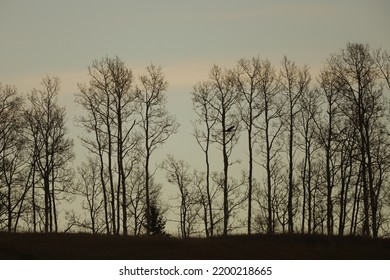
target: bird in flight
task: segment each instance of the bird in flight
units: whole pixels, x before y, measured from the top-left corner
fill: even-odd
[[[234,125],[230,127],[225,130],[224,131],[224,132],[228,132],[228,133],[232,132],[235,127]]]

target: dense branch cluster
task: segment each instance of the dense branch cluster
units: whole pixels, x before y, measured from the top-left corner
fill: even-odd
[[[239,60],[234,68],[228,69],[215,65],[211,68],[208,80],[197,82],[191,93],[195,117],[192,121],[195,140],[204,157],[203,170],[194,170],[189,164],[170,155],[154,168],[151,163],[156,150],[162,147],[179,126],[175,118],[166,108],[167,82],[161,68],[151,65],[146,68],[146,73],[135,79],[133,73],[118,57],[95,60],[88,69],[89,84],[79,84],[75,101],[82,111],[75,122],[84,132],[80,139],[88,154],[87,160],[76,169],[72,168],[73,142],[67,135],[65,109],[56,104],[61,81],[55,77],[44,77],[41,90],[33,90],[25,99],[14,87],[0,85],[0,226],[2,230],[13,231],[22,230],[51,232],[61,230],[85,231],[110,234],[164,234],[168,208],[161,199],[162,187],[155,179],[157,169],[164,170],[168,183],[176,186],[177,196],[170,202],[169,213],[177,223],[178,233],[183,239],[195,235],[215,236],[241,232],[282,233],[358,234],[376,237],[390,235],[390,169],[389,104],[386,97],[390,89],[389,76],[390,58],[386,50],[370,50],[368,45],[350,42],[344,49],[329,56],[317,77],[312,77],[307,66],[300,67],[284,56],[278,69],[267,59],[253,58]],[[243,144],[247,152],[238,157],[236,148]],[[81,209],[69,210],[69,202]]]
[[[67,130],[65,126],[65,109],[57,105],[57,97],[60,87],[60,82],[58,78],[48,76],[42,79],[42,90],[34,89],[27,97],[27,101],[18,94],[15,88],[8,86],[0,87],[0,100],[1,104],[0,113],[1,124],[0,133],[1,149],[0,164],[0,220],[2,228],[11,231],[15,231],[20,227],[27,230],[49,232],[58,231],[59,225],[58,216],[60,203],[69,199],[68,191],[71,187],[73,172],[69,165],[73,157],[73,141],[66,136]]]

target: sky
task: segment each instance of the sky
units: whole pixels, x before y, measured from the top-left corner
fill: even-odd
[[[74,126],[73,119],[81,110],[74,104],[74,95],[77,91],[77,82],[88,82],[87,69],[94,59],[117,56],[124,61],[137,77],[145,72],[145,67],[152,63],[161,66],[169,84],[167,94],[169,111],[176,116],[181,126],[178,133],[170,138],[165,146],[156,155],[156,163],[169,153],[180,159],[184,159],[197,168],[202,168],[202,157],[193,137],[191,122],[193,118],[191,96],[192,87],[199,81],[207,79],[210,68],[214,63],[223,67],[231,67],[241,58],[250,58],[256,56],[269,59],[276,68],[285,54],[299,65],[307,64],[315,76],[329,55],[340,50],[349,42],[369,43],[372,48],[382,48],[390,51],[390,0],[330,0],[326,1],[312,0],[276,0],[272,1],[256,0],[168,0],[162,1],[136,0],[69,0],[65,1],[49,0],[0,0],[0,83],[16,85],[19,91],[26,94],[34,88],[40,88],[41,78],[47,74],[58,76],[62,83],[59,101],[67,110],[70,136],[76,140],[77,163],[83,160],[83,151],[76,138],[83,132]],[[238,148],[235,156],[244,160],[246,155],[244,146]],[[241,169],[246,167],[243,162]]]

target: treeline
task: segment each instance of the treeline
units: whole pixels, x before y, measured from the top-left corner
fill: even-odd
[[[65,125],[65,109],[56,104],[60,81],[57,77],[43,77],[41,90],[34,90],[25,98],[17,92],[16,88],[8,85],[4,86],[0,85],[0,199],[0,225],[3,230],[16,231],[22,228],[27,230],[51,232],[59,230],[58,207],[61,202],[70,199],[68,191],[72,186],[73,171],[69,164],[74,157],[73,150],[73,141],[66,136],[67,132]]]
[[[329,56],[317,77],[313,78],[307,66],[299,67],[285,56],[277,69],[269,60],[257,58],[242,59],[231,69],[213,65],[207,80],[196,83],[191,93],[196,119],[192,120],[197,147],[188,147],[189,151],[198,148],[204,157],[204,168],[196,171],[187,163],[170,155],[156,167],[151,165],[154,153],[174,134],[178,132],[179,124],[166,108],[166,95],[168,84],[161,68],[151,65],[146,68],[146,73],[135,78],[132,71],[118,57],[96,60],[88,67],[89,83],[79,85],[75,101],[82,111],[75,123],[85,131],[80,138],[89,156],[77,169],[72,167],[74,145],[65,126],[65,109],[56,104],[60,81],[55,77],[44,77],[40,91],[35,89],[25,97],[12,86],[0,86],[0,226],[2,230],[13,231],[21,230],[50,232],[62,230],[112,234],[164,234],[168,209],[177,217],[178,233],[184,238],[194,235],[226,235],[234,232],[291,233],[295,232],[346,235],[389,236],[390,200],[389,175],[390,169],[389,104],[385,96],[390,88],[390,55],[384,50],[371,50],[368,45],[349,43],[344,49]],[[154,180],[157,167],[165,172],[168,182],[177,186],[177,205],[164,206],[161,198],[162,186]],[[240,178],[231,176],[232,170],[239,168],[234,156],[239,141],[245,141],[247,151],[242,159],[246,166]],[[69,210],[59,219],[61,212],[71,203],[80,205],[80,209]],[[221,163],[216,162],[215,152],[220,154]]]

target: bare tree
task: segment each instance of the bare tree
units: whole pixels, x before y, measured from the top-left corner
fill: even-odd
[[[122,219],[122,226],[123,234],[127,235],[127,191],[128,185],[126,180],[131,172],[138,144],[138,138],[134,132],[137,121],[135,111],[136,101],[135,103],[136,93],[133,87],[133,74],[118,57],[112,58],[105,57],[99,61],[95,60],[88,69],[90,78],[89,87],[79,84],[79,92],[76,96],[76,102],[82,106],[87,114],[78,118],[78,123],[88,131],[94,137],[81,137],[84,146],[92,153],[98,156],[100,163],[100,177],[104,200],[106,228],[107,233],[119,234]],[[104,179],[106,173],[108,177],[108,182]]]
[[[341,90],[335,74],[328,69],[324,69],[320,74],[318,81],[320,86],[320,94],[325,97],[326,111],[326,121],[322,122],[315,120],[318,130],[318,139],[325,152],[325,166],[326,170],[325,175],[326,179],[327,199],[327,233],[331,236],[333,233],[334,225],[333,210],[333,190],[337,173],[336,158],[336,153],[338,149],[338,136],[340,132],[340,128],[337,128],[340,117],[340,113],[337,104],[340,97],[340,92]]]
[[[212,231],[209,229],[214,228],[214,225],[211,225],[211,220],[209,223],[210,211],[212,217],[214,217],[214,213],[213,209],[209,209],[210,205],[215,205],[215,200],[218,195],[218,188],[212,187],[208,190],[205,186],[206,182],[206,176],[204,172],[199,172],[195,169],[192,176],[193,177],[192,182],[192,186],[196,195],[196,202],[198,205],[199,209],[197,209],[198,215],[203,222],[204,226],[204,231],[207,237],[209,237]],[[209,200],[208,195],[211,195]],[[209,203],[211,200],[211,204]]]
[[[386,201],[386,196],[390,190],[389,186],[390,172],[390,144],[389,133],[388,129],[383,122],[378,128],[373,138],[375,145],[373,152],[373,157],[374,175],[375,179],[374,186],[375,199],[374,203],[375,203],[377,217],[376,221],[377,221],[375,230],[378,234],[385,229],[385,225],[388,221],[388,209],[384,206],[388,205]]]
[[[142,232],[142,227],[145,223],[145,215],[146,211],[145,200],[145,181],[144,183],[145,178],[144,173],[145,171],[143,167],[143,163],[140,163],[134,167],[132,172],[129,178],[129,185],[130,187],[127,193],[128,198],[127,201],[127,205],[130,216],[132,219],[129,226],[131,227],[134,235],[138,235]]]
[[[338,150],[336,156],[338,157],[339,171],[338,179],[340,186],[338,197],[339,205],[339,213],[338,234],[343,235],[346,228],[347,219],[349,203],[352,199],[351,192],[354,182],[359,176],[359,170],[360,164],[356,157],[357,143],[357,131],[355,126],[350,124],[350,122],[346,119],[342,129],[335,139],[338,143],[335,148]],[[354,211],[352,211],[351,224],[354,220]],[[332,159],[332,163],[337,159]],[[355,201],[351,202],[354,206]],[[326,203],[330,203],[328,199]]]
[[[344,50],[336,54],[332,55],[328,62],[332,72],[336,75],[338,82],[343,90],[342,98],[340,101],[340,108],[342,108],[344,115],[349,118],[354,126],[356,126],[359,136],[359,156],[361,164],[361,181],[363,192],[363,204],[364,216],[363,235],[370,235],[371,231],[374,237],[378,236],[377,210],[377,194],[375,186],[375,175],[373,159],[373,151],[375,148],[374,136],[381,122],[384,111],[383,100],[383,87],[379,86],[379,81],[383,73],[376,63],[372,56],[368,45],[348,43]]]
[[[23,100],[17,92],[16,88],[8,85],[3,86],[0,82],[0,194],[0,204],[5,207],[0,207],[0,226],[5,221],[7,232],[16,231],[26,195],[29,188],[24,182],[30,175],[26,166],[26,143],[24,135],[24,130],[22,110]]]
[[[89,152],[98,156],[99,162],[99,171],[100,181],[103,193],[104,211],[106,233],[108,234],[111,232],[110,227],[108,203],[108,192],[107,183],[105,179],[105,170],[104,149],[106,145],[106,141],[104,135],[104,128],[102,118],[103,113],[99,106],[99,94],[96,94],[94,89],[96,82],[93,83],[94,77],[90,83],[90,88],[88,88],[84,85],[78,84],[80,92],[76,97],[76,103],[80,104],[87,113],[87,116],[81,116],[76,120],[80,125],[86,129],[88,133],[93,133],[93,137],[91,138],[85,136],[81,138],[83,146],[87,148]],[[92,73],[92,68],[88,70]]]
[[[140,76],[140,84],[137,90],[137,107],[139,116],[141,120],[140,124],[141,136],[144,147],[141,152],[144,158],[145,180],[146,217],[146,234],[150,235],[150,211],[151,207],[150,192],[150,180],[152,176],[150,172],[150,162],[151,156],[155,150],[165,143],[166,140],[173,134],[177,132],[179,126],[174,117],[170,115],[166,108],[166,98],[165,94],[168,86],[161,68],[157,67],[152,64],[146,68],[147,74]]]
[[[100,185],[99,170],[99,163],[97,158],[93,159],[92,158],[88,158],[86,163],[82,163],[80,167],[78,168],[79,180],[75,186],[73,193],[77,196],[79,196],[82,201],[81,208],[87,212],[87,218],[84,222],[77,221],[77,224],[75,219],[73,219],[73,223],[75,223],[80,227],[89,229],[93,234],[99,233],[104,229],[105,225],[102,213],[103,207],[102,189]]]
[[[225,190],[225,177],[224,172],[213,172],[211,178],[216,186],[219,188],[222,193],[226,192],[227,204],[223,198],[221,207],[222,211],[222,234],[226,235],[236,230],[242,229],[247,222],[239,219],[239,211],[244,207],[244,203],[247,199],[247,195],[245,192],[243,193],[242,189],[247,183],[247,174],[243,171],[241,178],[237,179],[230,177],[228,178],[227,187]],[[228,221],[227,225],[224,224]]]
[[[314,154],[318,150],[319,146],[316,140],[317,129],[316,124],[319,120],[321,111],[320,110],[319,93],[315,90],[310,90],[301,96],[298,103],[300,114],[297,123],[297,130],[300,134],[303,143],[298,143],[298,145],[304,153],[301,169],[302,189],[303,193],[302,202],[302,209],[301,232],[305,233],[306,213],[309,212],[309,217],[310,217],[312,196],[311,196],[313,185],[313,178],[314,174],[313,169]],[[308,225],[309,233],[311,230],[310,219],[309,220]]]
[[[275,164],[280,164],[278,156],[283,148],[283,141],[282,137],[283,127],[283,122],[281,116],[284,104],[281,100],[280,92],[280,88],[275,71],[271,64],[268,60],[262,60],[259,72],[260,80],[258,87],[260,92],[259,106],[262,108],[263,113],[255,124],[256,128],[260,130],[260,145],[259,149],[261,153],[265,157],[265,161],[261,164],[266,172],[266,190],[265,194],[267,198],[267,232],[271,234],[274,233],[275,227],[275,223],[273,205],[274,198],[273,197],[274,190],[272,178],[276,176],[272,174],[276,171]]]
[[[125,67],[123,62],[117,58],[114,60],[108,61],[107,65],[110,72],[112,84],[112,90],[114,97],[113,103],[115,116],[114,123],[116,128],[117,158],[118,179],[117,188],[117,209],[118,225],[120,214],[120,207],[122,211],[122,220],[123,234],[127,236],[127,185],[126,180],[133,168],[134,164],[137,159],[138,153],[134,152],[138,144],[139,137],[132,134],[136,125],[135,102],[136,95],[132,87],[133,78],[131,70],[130,70]],[[120,196],[122,193],[122,200],[120,203]],[[118,227],[117,232],[119,232],[119,225]]]
[[[166,172],[167,179],[169,183],[177,185],[179,191],[180,207],[179,205],[180,211],[179,219],[180,221],[180,229],[181,237],[184,238],[190,237],[191,234],[195,232],[201,204],[199,202],[199,194],[198,190],[194,188],[193,181],[193,177],[191,173],[189,164],[181,160],[176,160],[172,155],[168,155],[168,157],[164,163],[164,168]]]
[[[255,123],[262,113],[263,113],[264,107],[261,102],[261,95],[262,69],[262,64],[260,58],[252,58],[251,60],[243,59],[239,60],[237,68],[234,73],[237,90],[242,97],[242,102],[240,103],[240,115],[247,131],[248,145],[248,202],[247,225],[247,230],[248,234],[251,234],[252,222],[252,199],[254,183],[253,172],[253,152],[260,130],[256,129]]]
[[[287,174],[284,174],[280,171],[282,170],[281,166],[274,166],[274,172],[272,172],[273,186],[272,190],[273,194],[272,196],[273,198],[272,208],[273,212],[273,224],[276,229],[276,220],[281,228],[282,233],[288,233],[288,224],[289,220],[288,215],[288,190],[284,186],[288,179]]]
[[[60,82],[59,78],[48,76],[42,79],[43,90],[33,90],[28,98],[30,105],[25,114],[26,122],[29,122],[30,133],[33,137],[28,140],[34,153],[36,168],[43,183],[44,197],[44,232],[58,231],[57,210],[57,202],[58,196],[62,192],[58,185],[60,173],[64,171],[74,156],[73,151],[73,141],[66,136],[67,130],[65,126],[65,109],[57,105],[57,98],[60,87]],[[70,174],[66,171],[65,174]]]
[[[374,51],[372,55],[374,60],[374,62],[378,68],[380,72],[380,76],[386,81],[388,88],[390,88],[390,54],[385,50],[383,50],[379,49]]]
[[[228,235],[229,215],[229,195],[228,174],[229,166],[232,164],[229,159],[234,147],[238,142],[240,126],[238,110],[237,106],[240,97],[236,90],[233,72],[224,70],[217,66],[213,66],[210,72],[210,80],[214,93],[213,103],[210,103],[213,109],[212,115],[219,127],[219,128],[214,127],[212,135],[214,142],[218,144],[222,152],[223,160],[223,214],[224,218],[223,223],[223,235]]]
[[[213,236],[215,223],[214,224],[213,205],[213,196],[210,181],[210,164],[209,153],[212,137],[212,132],[213,128],[216,123],[216,119],[213,116],[213,108],[211,105],[213,102],[213,92],[211,83],[207,82],[200,82],[195,86],[192,94],[193,108],[198,117],[194,124],[194,135],[198,144],[204,153],[205,154],[206,174],[206,192],[208,215],[208,220],[205,215],[206,226],[205,227],[206,236]],[[203,130],[199,127],[204,127]]]
[[[284,57],[282,61],[282,67],[279,80],[281,85],[281,88],[287,104],[287,110],[285,123],[288,131],[288,163],[289,161],[288,170],[288,212],[288,232],[293,234],[294,228],[293,218],[294,216],[293,195],[295,187],[293,171],[294,173],[294,151],[295,121],[296,117],[299,112],[298,103],[300,97],[308,91],[308,86],[311,78],[307,67],[306,66],[300,69],[291,61]]]

